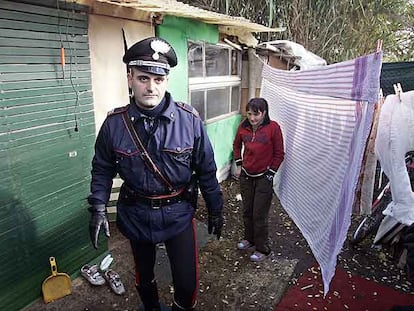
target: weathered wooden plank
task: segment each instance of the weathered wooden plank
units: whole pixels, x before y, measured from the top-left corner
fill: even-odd
[[[66,40],[66,27],[64,28],[63,34],[62,32],[62,25],[40,24],[35,22],[21,21],[4,19],[0,18],[0,29],[16,29],[36,31],[47,31],[51,33],[57,33],[57,34],[61,33],[65,36]],[[68,32],[68,34],[73,35],[86,35],[88,30],[84,28],[80,28],[72,26]]]
[[[19,181],[21,185],[20,190],[23,192],[29,194],[24,196],[24,202],[20,203],[26,206],[30,206],[30,213],[32,218],[37,218],[47,214],[48,210],[45,207],[57,208],[69,203],[69,200],[76,203],[81,198],[85,198],[88,194],[88,190],[83,193],[77,192],[70,193],[70,189],[74,188],[88,178],[86,171],[82,176],[82,170],[77,170],[73,171],[65,170],[59,175],[51,175],[47,180],[43,179],[37,183],[33,182],[30,182],[31,189],[25,186],[26,180]],[[5,214],[0,225],[7,225],[7,219],[13,220],[14,216],[10,215]],[[58,189],[54,192],[48,191],[47,188],[52,189]],[[63,177],[67,175],[67,179]]]
[[[66,198],[62,198],[61,195],[63,193],[67,194],[68,190],[83,182],[89,178],[88,174],[85,174],[89,171],[85,169],[83,171],[79,170],[74,170],[74,172],[67,170],[62,171],[61,175],[54,175],[48,178],[42,179],[41,183],[29,182],[31,188],[26,187],[26,180],[22,181],[22,189],[27,195],[24,203],[27,205],[33,206],[33,212],[37,214],[33,216],[41,216],[44,212],[44,208],[37,211],[35,209],[36,205],[40,207],[46,203],[48,206],[49,202],[53,200],[57,197],[60,197],[60,201],[54,206],[61,207],[67,202],[68,202]],[[89,191],[85,191],[84,193],[78,193],[78,198],[73,201],[77,202],[81,196],[84,198],[88,195]],[[52,189],[57,191],[46,190],[47,188]]]
[[[23,149],[26,148],[33,148],[37,144],[41,142],[45,142],[52,141],[56,139],[60,139],[66,137],[74,127],[74,120],[68,120],[67,122],[63,122],[58,124],[53,124],[44,127],[31,129],[26,129],[21,131],[17,131],[8,133],[9,149],[20,147]],[[79,119],[78,122],[79,127],[82,133],[89,133],[94,130],[94,119],[92,116],[91,118]]]
[[[58,49],[42,48],[34,48],[12,47],[1,47],[0,45],[0,58],[4,55],[8,55],[31,56],[53,56],[60,55],[60,48]],[[78,50],[76,53],[76,57],[89,57],[89,51],[87,50]],[[65,55],[65,59],[68,58],[68,62],[70,59],[70,55]]]
[[[90,90],[87,85],[81,85],[76,88],[77,94],[76,94],[75,90],[68,88],[70,87],[59,88],[55,88],[59,91],[63,91],[53,99],[53,88],[45,90],[44,95],[41,94],[39,89],[27,90],[23,90],[25,97],[27,92],[27,97],[13,98],[7,98],[3,101],[12,105],[4,106],[8,109],[12,109],[11,107],[25,106],[30,105],[42,104],[51,103],[55,103],[60,101],[64,101],[68,102],[68,106],[79,105],[79,100],[84,99],[88,99],[92,101],[92,94]],[[19,105],[13,105],[13,101],[22,101],[27,99],[28,99],[27,104],[23,105],[20,102]],[[31,90],[34,96],[29,98]],[[44,98],[42,101],[42,96]],[[72,100],[72,104],[70,103]],[[62,97],[59,96],[62,95]]]
[[[61,65],[61,59],[60,55],[50,56],[32,56],[6,55],[1,57],[2,64],[45,64],[43,63],[50,64],[56,64]],[[88,64],[90,61],[89,57],[77,57],[73,59],[67,58],[66,66],[67,69],[70,64],[74,65],[79,64]]]
[[[65,77],[65,79],[61,78],[62,79],[42,80],[19,81],[15,81],[6,83],[0,83],[0,92],[23,90],[31,89],[34,90],[40,88],[66,87],[74,83],[76,88],[77,85],[91,85],[91,77],[81,78],[73,78],[71,82],[70,77]]]
[[[67,111],[62,111],[62,115],[52,115],[48,116],[48,115],[45,111],[44,115],[40,118],[36,119],[29,120],[31,119],[21,121],[17,121],[9,123],[8,124],[9,131],[21,131],[34,129],[40,127],[48,126],[51,124],[58,124],[67,122],[69,120],[75,120],[75,114],[71,112],[67,114]],[[76,114],[76,117],[80,119],[93,117],[93,111],[88,111],[86,112],[81,112]]]
[[[83,93],[91,90],[91,84],[84,84],[82,85],[77,85],[73,87],[69,85],[58,87],[43,88],[29,89],[14,90],[4,91],[0,97],[1,99],[6,100],[11,99],[32,98],[38,96],[42,96],[59,93],[71,93],[82,92],[82,95],[86,93]]]
[[[29,13],[21,11],[15,11],[11,10],[1,9],[0,14],[4,19],[21,21],[34,22],[41,24],[60,25],[62,28],[68,26],[69,28],[75,25],[80,28],[84,28],[87,27],[87,17],[83,20],[75,18],[78,16],[83,16],[81,15],[65,14],[61,16],[53,16],[40,14],[40,12],[36,13]]]
[[[50,0],[48,5],[45,0],[33,0],[32,2],[37,5],[32,5],[25,3],[20,3],[17,1],[0,1],[0,9],[12,11],[24,12],[29,13],[36,14],[40,14],[53,17],[63,17],[69,15],[72,19],[77,20],[87,20],[87,15],[78,13],[74,14],[69,11],[73,9],[80,10],[86,9],[86,7],[78,5],[65,1],[60,1],[59,8],[61,11],[57,11],[58,5],[57,1]],[[43,7],[39,11],[39,5],[45,5],[51,8]],[[31,2],[27,0],[23,2]]]
[[[50,106],[48,110],[29,111],[29,112],[22,114],[16,114],[12,116],[9,115],[1,121],[3,125],[7,124],[8,131],[20,129],[24,126],[29,126],[27,125],[32,123],[33,127],[40,126],[38,123],[43,123],[47,120],[51,121],[55,120],[66,120],[74,117],[76,112],[77,117],[82,118],[93,112],[93,106],[91,102],[91,105],[85,106],[86,105],[81,106],[73,104],[73,105],[63,107],[58,109],[54,107]]]
[[[24,203],[32,205],[34,201],[35,202],[44,201],[57,196],[62,189],[65,189],[82,182],[82,170],[74,168],[71,170],[63,168],[60,175],[56,176],[38,179],[38,181],[25,179],[21,184],[21,189],[25,194],[24,199]],[[83,193],[83,197],[87,196],[89,192]],[[62,206],[62,202],[59,202],[59,207]],[[59,168],[61,165],[60,160],[59,163]],[[43,213],[43,210],[38,212]],[[76,173],[75,175],[72,171]]]
[[[57,111],[51,110],[42,114],[36,113],[30,113],[22,116],[16,115],[15,117],[5,118],[6,120],[1,121],[3,126],[7,127],[7,132],[11,134],[18,131],[22,131],[28,129],[47,126],[49,124],[57,124],[65,122],[72,119],[75,123],[75,120],[81,119],[81,120],[92,117],[94,111],[89,107],[85,109],[85,107],[77,107],[73,106]]]
[[[29,82],[33,82],[41,80],[57,81],[61,81],[61,84],[67,83],[68,82],[77,85],[79,84],[78,79],[82,79],[87,78],[91,76],[91,71],[78,71],[70,70],[70,65],[65,65],[65,77],[62,76],[62,69],[60,64],[55,72],[47,72],[25,73],[6,73],[1,75],[0,81],[4,83],[7,82],[22,82],[20,83]],[[8,83],[7,85],[10,90],[14,90],[15,89],[10,89],[10,85]],[[20,86],[16,86],[21,90],[22,89]],[[0,88],[4,90],[2,86]]]
[[[49,113],[57,117],[57,113],[64,114],[60,117],[65,120],[78,118],[84,118],[88,113],[92,113],[94,111],[92,102],[86,105],[85,104],[81,105],[75,102],[69,103],[60,103],[60,108],[59,109],[50,104],[47,108],[49,109],[42,109],[40,108],[35,111],[32,107],[23,107],[23,113],[15,112],[13,115],[9,114],[5,116],[4,111],[0,110],[0,127],[0,136],[4,136],[6,133],[10,134],[14,131],[22,130],[20,129],[16,130],[15,127],[19,124],[34,122],[34,124],[40,120],[44,120]],[[1,141],[6,142],[3,138]]]
[[[51,48],[60,49],[62,45],[66,49],[71,50],[69,49],[82,50],[87,50],[90,48],[87,44],[79,42],[61,41],[63,42],[57,40],[55,41],[42,40],[25,38],[2,37],[0,31],[0,46],[11,47],[16,47],[39,48]]]
[[[58,65],[54,64],[0,64],[0,72],[5,73],[21,73],[48,72],[52,72],[61,69],[59,63]],[[90,64],[77,64],[71,67],[73,71],[91,71]],[[79,55],[87,57],[89,55],[89,51],[86,51],[87,55],[82,55],[83,51],[76,51],[81,54]],[[51,51],[60,51],[57,49],[51,49]],[[60,80],[55,82],[60,84]],[[32,81],[32,83],[36,83],[38,81]],[[51,54],[55,55],[54,52],[50,52]],[[5,86],[3,85],[0,87],[2,88]],[[18,89],[17,87],[14,89]]]
[[[57,101],[74,100],[78,97],[76,93],[72,89],[72,92],[64,93],[58,93],[54,95],[49,95],[33,97],[21,98],[5,99],[0,101],[0,108],[4,107],[8,107],[25,105],[41,103]],[[80,95],[81,98],[89,97],[93,96],[92,95],[91,91],[86,91]],[[0,93],[0,99],[2,98]]]
[[[92,153],[92,149],[90,143],[94,143],[95,139],[93,131],[85,128],[82,133],[78,132],[69,134],[67,131],[65,136],[56,136],[55,139],[46,141],[39,141],[28,148],[20,147],[11,149],[8,151],[11,156],[8,163],[9,167],[30,168],[30,164],[37,165],[47,162],[47,160],[65,156],[69,156],[68,151],[79,150],[77,157],[80,158],[84,152],[88,152]],[[89,143],[85,144],[79,144],[81,140],[84,140]],[[90,160],[85,163],[90,166]]]
[[[53,102],[41,103],[36,105],[22,106],[18,106],[12,107],[7,110],[7,116],[2,119],[13,119],[17,115],[22,115],[39,113],[46,112],[50,110],[59,109],[74,109],[75,103],[80,111],[84,111],[93,110],[93,102],[92,98],[83,98],[77,102],[72,100],[68,101]],[[0,124],[6,124],[10,122],[5,120],[1,121],[0,120]]]
[[[1,37],[11,37],[25,39],[33,39],[42,40],[59,41],[65,42],[65,41],[81,43],[88,43],[88,37],[79,35],[75,36],[71,35],[68,39],[64,34],[55,33],[51,33],[47,28],[44,32],[38,31],[20,30],[12,29],[2,29],[1,33]]]

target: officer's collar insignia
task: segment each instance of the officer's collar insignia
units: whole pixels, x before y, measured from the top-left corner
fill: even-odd
[[[151,41],[150,45],[152,49],[155,53],[151,56],[154,60],[158,60],[160,56],[159,57],[159,53],[166,54],[171,48],[168,44],[160,40],[155,40]]]

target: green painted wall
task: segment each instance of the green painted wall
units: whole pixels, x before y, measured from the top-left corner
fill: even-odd
[[[170,16],[166,16],[163,21],[163,24],[158,26],[156,29],[156,34],[165,39],[171,44],[176,52],[178,59],[178,65],[172,69],[169,76],[169,90],[172,94],[175,100],[186,102],[188,102],[188,72],[187,49],[187,40],[198,40],[213,43],[218,43],[219,35],[217,26],[203,23],[183,18]]]
[[[241,115],[235,115],[224,119],[207,125],[207,131],[215,152],[215,158],[216,164],[219,169],[224,167],[229,164],[232,160],[232,155],[233,141],[239,124],[241,120]]]
[[[175,99],[188,102],[188,70],[187,47],[187,40],[202,41],[213,43],[217,43],[219,39],[219,34],[217,26],[203,23],[183,18],[166,16],[162,25],[158,26],[156,30],[157,35],[165,39],[172,44],[178,57],[178,66],[172,69],[170,74],[169,89]],[[231,163],[232,157],[232,146],[237,127],[241,119],[241,115],[234,115],[216,122],[210,123],[206,126],[209,137],[213,145],[215,153],[215,159],[218,169],[220,169]]]
[[[103,242],[100,251],[93,251],[89,240],[88,227],[89,215],[85,198],[89,192],[90,170],[95,133],[87,31],[88,27],[87,15],[40,6],[0,0],[0,176],[0,267],[0,310],[18,310],[40,297],[42,282],[50,273],[49,256],[55,256],[58,270],[73,275],[77,274],[81,266],[95,258],[107,249]],[[64,79],[60,61],[60,45],[66,49],[66,69]],[[75,132],[75,115],[79,131]]]

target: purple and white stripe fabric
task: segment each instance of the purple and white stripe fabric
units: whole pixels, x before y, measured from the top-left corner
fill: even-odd
[[[285,159],[275,178],[275,190],[283,207],[294,221],[304,236],[321,268],[325,295],[328,294],[330,282],[335,272],[337,256],[345,240],[350,223],[355,191],[361,166],[365,145],[373,119],[374,105],[378,100],[380,71],[383,55],[379,52],[352,60],[305,71],[282,71],[263,64],[261,96],[267,99],[269,106],[269,116],[281,125],[285,144]]]

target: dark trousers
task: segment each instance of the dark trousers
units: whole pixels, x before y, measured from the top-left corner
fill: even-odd
[[[198,257],[196,243],[195,225],[193,220],[191,225],[186,229],[172,238],[164,242],[170,263],[172,278],[174,289],[174,301],[182,307],[190,309],[195,303],[197,298],[198,282],[198,271],[197,267]],[[136,280],[137,287],[150,287],[154,279],[154,267],[156,259],[156,245],[151,243],[135,241],[130,241],[135,262]]]
[[[242,198],[243,206],[244,238],[252,243],[256,245],[256,250],[266,254],[270,252],[270,248],[268,244],[268,216],[273,194],[273,182],[269,181],[265,176],[253,177],[249,177],[243,171],[240,176],[240,190]]]

